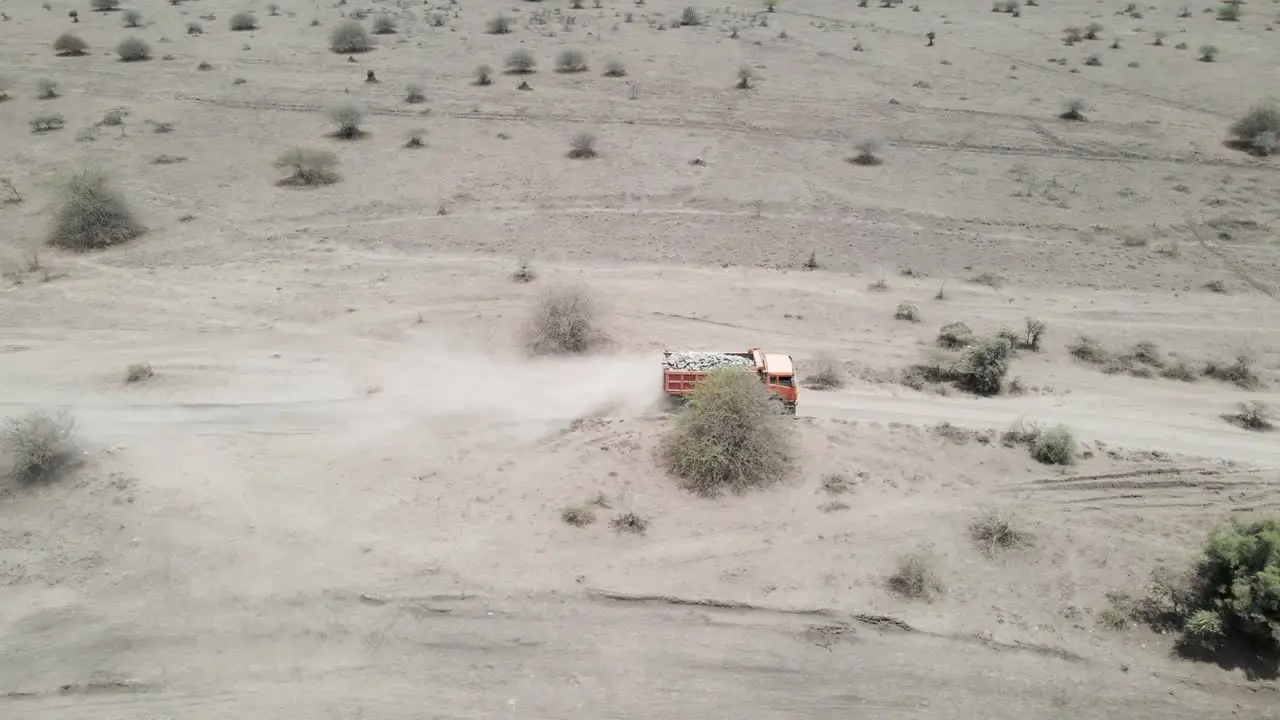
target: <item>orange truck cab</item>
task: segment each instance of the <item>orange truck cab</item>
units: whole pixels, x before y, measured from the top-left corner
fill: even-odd
[[[790,414],[795,413],[799,389],[793,359],[788,355],[763,352],[760,348],[752,348],[746,352],[721,353],[725,355],[743,358],[750,361],[750,365],[743,365],[743,370],[755,373],[770,392],[774,394]],[[672,366],[671,358],[676,353],[664,352],[664,394],[674,397],[683,397],[691,393],[696,383],[711,373],[713,369],[703,370],[681,369]]]

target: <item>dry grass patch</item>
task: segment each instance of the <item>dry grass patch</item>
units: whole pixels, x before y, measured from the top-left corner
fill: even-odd
[[[131,364],[127,367],[125,375],[125,383],[130,384],[139,383],[155,377],[155,373],[152,367],[148,362]]]
[[[929,548],[922,548],[899,557],[895,572],[887,578],[886,585],[894,593],[905,598],[933,602],[944,594],[945,586],[937,569],[937,558]]]
[[[51,414],[35,411],[8,419],[0,430],[0,450],[4,455],[8,465],[6,477],[12,482],[23,485],[55,480],[76,456],[77,450],[73,437],[74,431],[74,420],[67,413]]]
[[[625,534],[644,535],[649,527],[651,521],[633,512],[627,512],[614,517],[610,522],[610,526],[616,533]]]
[[[1257,431],[1272,431],[1275,427],[1275,420],[1276,414],[1270,406],[1264,403],[1255,401],[1244,401],[1239,403],[1235,413],[1222,416],[1227,422],[1245,429]]]
[[[65,121],[62,115],[57,113],[46,113],[34,117],[29,123],[32,133],[43,133],[50,132],[62,129],[65,125]]]
[[[922,318],[919,310],[916,306],[909,303],[903,302],[898,305],[895,310],[894,319],[915,323],[921,322]]]
[[[49,238],[51,244],[64,248],[81,251],[108,247],[122,243],[141,235],[144,229],[123,197],[112,188],[106,176],[95,170],[85,170],[64,176],[54,187],[55,199]]]
[[[488,34],[507,34],[511,32],[512,24],[511,20],[504,15],[499,14],[487,22],[486,27]]]
[[[794,458],[790,422],[781,412],[773,396],[753,375],[734,368],[724,368],[712,372],[695,386],[687,405],[678,415],[674,425],[663,439],[660,453],[665,467],[685,489],[705,497],[715,497],[726,491],[740,493],[770,484],[782,478],[789,470]]]
[[[979,510],[979,516],[969,525],[969,534],[974,543],[986,554],[993,556],[1005,551],[1029,546],[1033,540],[1030,534],[1021,528],[1015,514],[1007,509],[984,507]]]
[[[351,103],[345,103],[330,108],[327,112],[329,119],[334,123],[336,127],[333,133],[333,137],[346,140],[358,139],[365,136],[366,132],[359,127],[365,112],[359,107]]]
[[[1218,361],[1206,361],[1202,370],[1203,375],[1217,380],[1235,385],[1243,389],[1250,390],[1256,389],[1262,385],[1261,379],[1254,368],[1252,359],[1248,354],[1240,353],[1231,363],[1225,363]]]
[[[273,165],[278,169],[290,170],[291,174],[277,183],[283,186],[317,186],[331,184],[338,181],[340,177],[335,171],[338,161],[337,155],[329,151],[317,149],[293,148],[280,155]]]
[[[567,524],[576,527],[584,527],[594,523],[596,519],[595,511],[591,507],[583,505],[577,505],[564,508],[561,512],[561,520]]]
[[[520,283],[528,283],[534,281],[537,276],[536,272],[528,261],[522,259],[517,267],[511,276],[513,281]]]
[[[810,362],[810,369],[805,378],[805,385],[809,388],[817,390],[824,390],[841,388],[846,384],[842,365],[831,353],[823,352],[816,355]]]
[[[525,343],[530,352],[536,355],[559,354],[579,354],[587,352],[602,343],[605,337],[599,326],[597,303],[584,287],[572,286],[558,286],[547,289],[540,297],[525,331]]]

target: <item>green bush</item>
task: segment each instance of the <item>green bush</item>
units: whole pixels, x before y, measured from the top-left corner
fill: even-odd
[[[1032,457],[1041,463],[1048,464],[1065,465],[1073,462],[1077,449],[1076,441],[1070,430],[1060,425],[1039,432],[1031,443],[1030,449]]]
[[[1269,643],[1280,643],[1280,517],[1245,521],[1234,520],[1211,533],[1195,570],[1201,593],[1196,609],[1188,617],[1184,630],[1188,640],[1200,640],[1205,634],[1212,636],[1216,618],[1218,634],[1228,630]]]
[[[788,419],[781,413],[773,396],[754,375],[735,368],[722,368],[711,373],[696,385],[689,398],[689,404],[679,415],[674,426],[662,441],[661,454],[667,470],[679,480],[682,487],[699,495],[713,497],[727,490],[736,493],[767,485],[780,479],[787,473],[795,457]]]
[[[1000,337],[985,338],[966,351],[959,365],[960,383],[967,390],[982,395],[994,395],[1000,393],[1013,353],[1013,346],[1007,339]]]
[[[972,330],[965,324],[961,322],[951,322],[943,326],[940,330],[937,339],[937,343],[941,348],[954,349],[966,347],[974,342],[974,336]]]

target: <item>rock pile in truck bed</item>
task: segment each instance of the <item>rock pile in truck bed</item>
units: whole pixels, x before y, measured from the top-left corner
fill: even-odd
[[[752,361],[743,357],[721,353],[712,352],[680,351],[664,354],[664,367],[668,369],[695,372],[707,372],[725,367],[731,367],[748,368],[752,366]]]

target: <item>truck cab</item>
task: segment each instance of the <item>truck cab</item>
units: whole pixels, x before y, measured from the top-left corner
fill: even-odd
[[[794,413],[798,397],[798,388],[795,376],[793,359],[788,355],[762,352],[759,348],[754,348],[749,351],[761,380],[783,403],[788,412]]]

